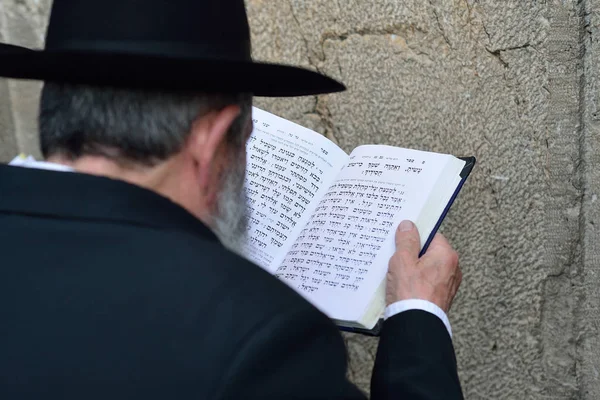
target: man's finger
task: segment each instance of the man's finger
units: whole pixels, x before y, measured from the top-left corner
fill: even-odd
[[[451,245],[450,244],[443,234],[439,233],[436,233],[430,244],[426,253],[425,254],[431,249],[435,249],[435,251],[438,251],[438,249],[451,249]]]
[[[395,240],[397,253],[402,255],[406,262],[417,262],[421,246],[420,245],[420,237],[417,228],[411,221],[405,220],[400,223],[396,232]]]
[[[447,263],[445,265],[451,266],[453,268],[458,265],[458,256],[446,238],[441,234],[437,233],[434,238],[431,242],[429,247],[425,253],[422,257],[421,261],[426,263],[429,260],[443,260]]]

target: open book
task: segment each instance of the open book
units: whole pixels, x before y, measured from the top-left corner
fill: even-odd
[[[385,307],[385,279],[389,260],[395,250],[394,236],[397,225],[405,218],[415,222],[421,236],[422,252],[426,249],[476,161],[473,157],[466,158],[381,145],[366,145],[355,148],[349,155],[322,135],[257,108],[253,108],[254,129],[247,145],[247,173],[245,185],[249,212],[249,237],[244,253],[247,258],[285,282],[332,319],[343,329],[377,335]]]

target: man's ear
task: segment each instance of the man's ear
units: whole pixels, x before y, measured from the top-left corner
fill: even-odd
[[[203,194],[207,194],[213,182],[213,174],[219,170],[219,158],[226,149],[227,143],[227,134],[232,124],[239,115],[241,111],[240,107],[236,105],[230,105],[220,110],[211,112],[204,116],[200,117],[193,123],[190,137],[189,150],[198,168],[198,175],[200,187]]]

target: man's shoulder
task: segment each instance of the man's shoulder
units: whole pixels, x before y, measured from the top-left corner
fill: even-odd
[[[180,232],[155,231],[142,234],[138,240],[144,236],[161,245],[151,249],[143,257],[161,262],[153,267],[160,269],[167,268],[176,276],[183,277],[196,283],[196,296],[202,297],[211,292],[210,299],[222,307],[229,307],[237,313],[245,312],[264,317],[269,314],[285,312],[285,310],[317,310],[291,288],[259,266],[227,249],[219,242]],[[195,291],[192,285],[189,290]]]

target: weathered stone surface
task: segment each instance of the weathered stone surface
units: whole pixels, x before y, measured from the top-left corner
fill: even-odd
[[[543,348],[543,364],[545,368],[543,393],[547,396],[558,398],[581,398],[580,381],[581,366],[577,359],[577,346],[581,332],[579,326],[581,319],[580,309],[582,305],[581,288],[581,202],[582,191],[581,182],[582,167],[580,138],[581,132],[581,61],[582,48],[580,44],[581,10],[575,2],[552,7],[550,15],[550,33],[548,43],[548,84],[549,96],[547,130],[548,151],[546,165],[548,188],[546,199],[546,262],[550,270],[543,288],[542,320],[540,325]]]
[[[0,162],[7,161],[14,157],[18,150],[16,139],[13,133],[14,129],[12,114],[11,103],[8,101],[0,101]],[[9,98],[8,84],[4,81],[0,81],[0,98],[5,99]]]
[[[580,110],[581,134],[578,138],[581,163],[581,212],[579,216],[580,230],[580,243],[581,254],[577,279],[574,279],[576,285],[582,287],[575,310],[578,320],[574,341],[577,345],[577,364],[578,380],[577,391],[583,399],[600,399],[600,233],[598,227],[600,223],[600,210],[598,199],[600,192],[600,111],[599,107],[600,93],[600,0],[590,0],[584,3],[580,13],[582,26],[580,38],[582,47],[584,79],[580,81],[582,92]]]
[[[346,83],[347,93],[284,99],[256,98],[256,105],[327,135],[347,151],[363,143],[381,143],[478,157],[479,163],[442,229],[461,255],[464,283],[450,315],[461,378],[467,399],[600,399],[600,269],[597,226],[600,222],[598,199],[600,192],[600,40],[600,0],[567,1],[475,0],[247,0],[256,59],[299,65],[324,72]],[[38,84],[0,80],[0,160],[6,161],[17,151],[37,152],[35,120]],[[0,2],[0,40],[35,47],[41,46],[50,0],[4,0]],[[349,375],[366,392],[378,340],[345,334],[351,361]]]
[[[8,83],[8,80],[0,80],[0,100],[0,113],[0,162],[8,160],[17,152],[17,146],[16,139],[14,135],[14,128]],[[0,41],[5,41],[6,39],[4,33],[4,21],[2,17],[2,7],[0,4]]]
[[[7,146],[4,151],[0,151],[0,161],[7,161],[20,151],[26,151],[39,157],[39,147],[37,135],[37,116],[39,93],[41,86],[38,82],[10,80],[2,79],[0,84],[8,87],[0,107],[10,107],[11,129],[2,133],[3,141],[10,141],[17,147],[13,149]],[[32,48],[42,48],[51,0],[3,0],[0,4],[0,36],[3,41]]]
[[[544,263],[544,196],[546,191],[545,158],[547,153],[545,120],[548,108],[546,52],[550,7],[544,3],[502,2],[432,1],[368,2],[291,1],[293,16],[300,28],[301,38],[295,33],[286,38],[275,32],[273,41],[290,40],[305,43],[298,53],[306,52],[311,66],[343,81],[350,88],[346,93],[318,97],[317,109],[326,129],[347,152],[364,143],[383,143],[434,151],[476,155],[480,162],[444,227],[445,231],[460,253],[465,277],[462,290],[451,316],[461,376],[467,398],[535,398],[542,395],[545,375],[540,331],[543,283],[551,269]],[[372,339],[348,337],[352,378],[367,391],[375,344]],[[295,118],[294,112],[283,111],[283,115]],[[282,0],[277,8],[289,7]]]

